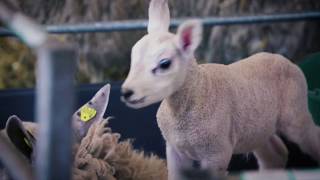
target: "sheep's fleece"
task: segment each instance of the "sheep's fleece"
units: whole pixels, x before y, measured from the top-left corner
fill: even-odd
[[[85,106],[95,107],[97,111],[95,118],[92,119],[89,126],[76,122],[74,122],[79,120],[81,108],[77,111],[72,118],[72,120],[75,125],[75,136],[77,137],[79,131],[84,130],[86,136],[76,139],[77,143],[74,144],[73,152],[74,158],[73,175],[73,179],[80,180],[86,179],[95,180],[149,180],[153,179],[162,180],[167,179],[167,173],[166,162],[154,155],[145,155],[143,151],[134,150],[130,140],[119,141],[120,134],[112,132],[108,125],[110,118],[104,119],[103,116],[106,108],[99,108],[98,106],[106,107],[110,90],[110,86],[108,85],[100,89],[100,90]],[[5,136],[27,159],[29,159],[31,164],[34,161],[33,148],[36,142],[37,132],[37,124],[28,122],[23,122],[16,116],[11,116],[8,120],[5,129],[1,131],[1,135]],[[10,179],[4,169],[0,173],[0,179]]]
[[[102,179],[113,180],[117,179],[122,180],[130,180],[128,179],[136,180],[167,179],[167,173],[165,161],[161,160],[156,156],[152,155],[147,157],[143,152],[139,152],[133,149],[131,142],[128,140],[119,142],[120,134],[112,133],[110,128],[107,128],[108,120],[102,120],[93,124],[85,138],[84,137],[77,151],[74,167],[74,179]]]

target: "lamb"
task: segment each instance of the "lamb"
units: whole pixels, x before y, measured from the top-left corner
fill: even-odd
[[[167,179],[167,170],[165,161],[154,155],[147,155],[142,151],[134,150],[132,145],[131,140],[120,141],[120,134],[112,132],[108,125],[110,118],[103,118],[108,102],[110,89],[110,85],[106,85],[98,91],[94,97],[73,114],[72,120],[75,128],[77,128],[74,133],[76,141],[73,150],[74,157],[73,174],[73,179],[77,180],[90,179],[99,179],[114,180],[119,179],[123,180],[127,179],[142,180],[156,179],[163,180]],[[2,131],[2,135],[6,136],[29,161],[32,165],[35,157],[33,149],[36,143],[37,131],[37,124],[28,122],[24,122],[16,116],[11,116],[8,120],[4,131]],[[5,172],[2,179],[8,178]],[[92,110],[90,114],[89,108]]]
[[[262,52],[229,65],[211,64],[198,65],[194,57],[194,52],[201,42],[202,30],[201,23],[197,20],[188,20],[178,27],[177,34],[173,34],[168,31],[170,15],[167,0],[150,0],[148,33],[132,47],[130,72],[122,86],[122,100],[127,106],[138,109],[157,102],[162,101],[156,116],[158,125],[166,142],[166,148],[169,176],[170,180],[178,179],[179,170],[186,168],[191,168],[194,161],[198,161],[201,168],[209,170],[215,175],[224,177],[227,173],[227,168],[232,155],[253,152],[257,159],[260,169],[282,168],[286,165],[288,150],[280,138],[279,133],[291,141],[298,144],[301,149],[320,162],[320,128],[316,127],[308,110],[307,97],[307,85],[303,73],[292,62],[280,55]]]

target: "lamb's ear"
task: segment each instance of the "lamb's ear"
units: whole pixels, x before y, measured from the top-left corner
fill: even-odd
[[[31,160],[31,158],[35,142],[35,140],[32,134],[24,127],[22,122],[19,118],[19,117],[14,115],[14,116],[9,117],[9,118],[6,124],[6,131],[7,135],[12,143],[13,143],[18,150],[24,154],[27,158]]]
[[[149,8],[149,15],[148,32],[149,34],[155,32],[166,32],[169,30],[170,20],[170,14],[168,4],[168,0],[151,0]]]
[[[88,130],[93,123],[103,118],[104,115],[109,101],[110,88],[111,88],[110,84],[107,84],[98,91],[91,100],[84,105],[78,110],[75,112],[72,118],[74,129],[75,137],[78,142],[86,135]]]
[[[202,34],[203,30],[201,22],[198,20],[188,20],[179,26],[176,37],[177,37],[177,46],[182,54],[187,54],[194,53],[194,52],[197,48],[201,42],[202,38]]]

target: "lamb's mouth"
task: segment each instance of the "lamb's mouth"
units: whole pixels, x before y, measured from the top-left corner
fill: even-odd
[[[126,101],[127,103],[133,105],[143,103],[145,101],[146,97],[142,97],[142,98],[134,100],[130,100]]]

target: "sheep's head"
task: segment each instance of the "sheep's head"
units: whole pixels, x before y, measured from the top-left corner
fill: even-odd
[[[88,130],[94,122],[98,121],[102,119],[105,113],[109,100],[110,89],[110,85],[108,84],[107,84],[98,91],[90,101],[85,104],[73,114],[72,119],[75,131],[76,140],[79,142],[87,133]]]
[[[9,118],[6,124],[5,131],[7,136],[12,143],[26,158],[30,160],[30,163],[34,158],[34,149],[36,141],[35,137],[36,129],[37,127],[35,123],[27,122],[23,122],[19,117],[14,115],[14,116],[9,117]]]
[[[167,0],[152,0],[149,9],[149,15],[148,34],[138,41],[132,48],[130,73],[122,86],[122,101],[126,103],[129,107],[136,108],[141,108],[160,101],[169,96],[179,89],[182,85],[184,83],[188,68],[189,65],[194,58],[194,52],[200,43],[202,34],[202,27],[199,21],[195,20],[189,20],[179,26],[177,34],[173,34],[169,32],[170,16]]]

